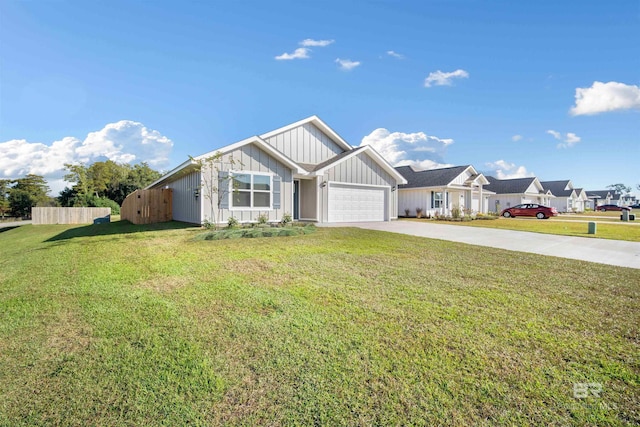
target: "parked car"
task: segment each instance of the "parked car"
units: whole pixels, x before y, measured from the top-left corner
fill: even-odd
[[[511,218],[519,216],[526,216],[535,217],[539,219],[545,219],[554,216],[558,215],[556,208],[552,207],[548,207],[543,205],[537,204],[521,204],[508,208],[501,211],[500,215],[506,218]]]
[[[620,206],[612,204],[607,204],[599,206],[596,207],[596,211],[600,211],[604,212],[609,211],[624,211],[622,210],[630,211],[632,207],[626,206]]]

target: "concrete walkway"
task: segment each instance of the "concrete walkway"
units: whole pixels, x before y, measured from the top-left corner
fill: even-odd
[[[632,242],[592,238],[554,235],[508,230],[417,222],[409,221],[394,221],[390,222],[377,222],[318,224],[318,226],[333,227],[355,227],[372,230],[377,230],[477,245],[504,249],[580,260],[618,266],[640,269],[640,242]]]

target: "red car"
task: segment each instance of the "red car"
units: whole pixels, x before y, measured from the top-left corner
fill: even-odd
[[[507,208],[501,211],[500,215],[506,218],[521,216],[526,216],[535,217],[539,219],[545,219],[554,216],[558,215],[556,208],[544,206],[539,204],[522,204]]]
[[[628,206],[621,206],[610,204],[607,204],[599,206],[596,207],[596,211],[600,211],[604,212],[609,211],[622,211],[624,210],[631,211],[631,208]]]

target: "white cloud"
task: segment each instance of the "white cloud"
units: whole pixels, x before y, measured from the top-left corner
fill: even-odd
[[[588,88],[576,88],[575,97],[575,105],[570,110],[570,114],[574,116],[583,115],[592,115],[612,111],[634,109],[640,109],[640,87],[636,85],[627,85],[623,83],[615,82],[610,82],[604,83],[596,81]]]
[[[545,132],[553,136],[555,139],[560,140],[562,139],[561,133],[554,130],[548,130]]]
[[[523,139],[523,136],[518,134],[514,135],[513,135],[511,139],[512,139],[513,142],[517,142]]]
[[[398,59],[404,59],[405,57],[405,56],[396,52],[392,50],[390,50],[386,52],[387,54],[388,55]]]
[[[338,58],[334,61],[339,64],[341,70],[348,71],[349,71],[357,67],[362,64],[358,61],[352,61],[348,59],[342,59]]]
[[[306,39],[298,43],[301,44],[299,45],[306,47],[325,47],[335,42],[335,40],[322,40]]]
[[[581,138],[574,133],[569,132],[563,137],[561,133],[554,130],[547,130],[546,133],[550,134],[557,140],[562,141],[557,144],[557,148],[571,148],[576,144],[581,141]]]
[[[281,55],[275,57],[276,60],[284,60],[303,59],[307,59],[311,57],[307,54],[309,54],[310,50],[306,48],[298,48],[292,53],[284,53]]]
[[[424,169],[429,169],[440,167],[451,166],[443,162],[443,156],[448,146],[454,142],[452,139],[443,139],[420,132],[413,133],[391,132],[384,128],[378,128],[373,131],[362,139],[360,146],[370,145],[394,166],[411,165],[417,168]]]
[[[146,162],[155,168],[167,166],[173,142],[155,130],[149,129],[141,123],[127,120],[108,124],[101,130],[89,133],[84,140],[73,137],[65,137],[48,145],[37,142],[29,142],[23,139],[0,142],[0,178],[17,178],[31,173],[44,176],[54,191],[52,182],[61,180],[65,172],[64,163],[79,163],[88,164],[98,161],[111,160],[119,163]]]
[[[498,160],[494,162],[486,163],[486,166],[494,172],[492,172],[497,179],[508,179],[529,177],[536,176],[531,172],[527,171],[526,166],[518,166],[514,163],[511,163],[504,160]]]
[[[469,74],[466,70],[459,69],[452,72],[443,72],[439,70],[435,72],[431,72],[424,82],[424,87],[430,87],[433,85],[440,86],[453,84],[452,80],[455,78],[468,78]]]

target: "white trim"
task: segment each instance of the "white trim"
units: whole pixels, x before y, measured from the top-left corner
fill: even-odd
[[[331,138],[335,142],[339,145],[346,151],[353,149],[354,148],[343,139],[332,129],[317,116],[313,115],[299,121],[260,135],[261,139],[267,139],[308,123],[312,123]]]
[[[337,185],[343,185],[361,187],[374,187],[391,189],[391,186],[385,185],[365,184],[355,183],[351,182],[333,181],[327,181],[328,185],[332,185],[336,184]]]
[[[287,157],[268,143],[258,136],[253,136],[240,141],[220,148],[195,157],[196,160],[200,160],[218,153],[225,154],[252,143],[256,144],[260,148],[286,165],[295,172],[293,173],[306,174],[306,171],[295,162]]]
[[[299,218],[298,221],[314,221],[318,222],[318,219],[316,218]]]
[[[191,166],[197,164],[193,160],[189,159],[187,160],[159,178],[155,181],[144,188],[145,189],[150,189],[162,182],[167,178]]]
[[[380,155],[374,148],[369,145],[367,145],[360,149],[355,149],[354,151],[343,157],[314,172],[315,175],[322,176],[324,172],[349,159],[361,153],[365,153],[370,152],[370,156],[393,177],[395,177],[398,185],[403,184],[407,184],[407,180]]]

